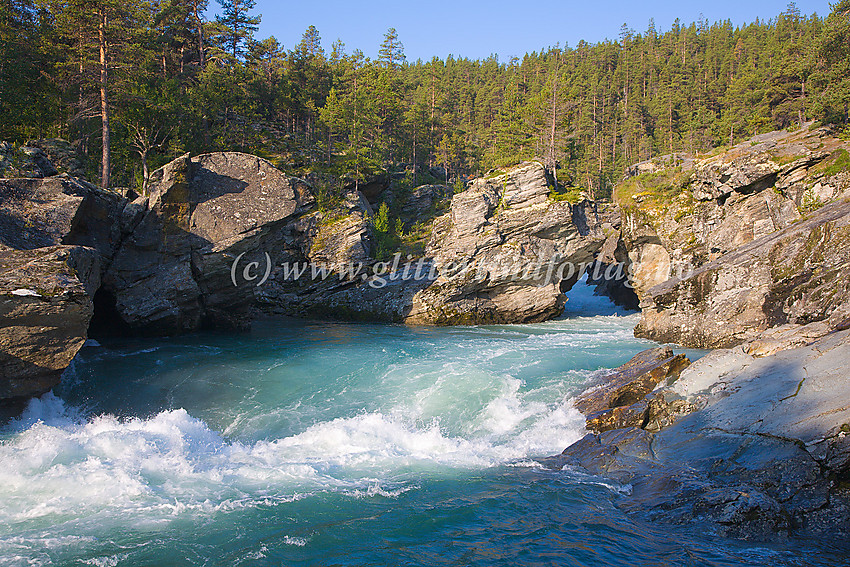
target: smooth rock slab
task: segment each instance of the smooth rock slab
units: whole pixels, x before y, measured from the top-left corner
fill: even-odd
[[[577,467],[630,484],[633,490],[622,506],[654,520],[672,523],[708,523],[715,533],[751,540],[772,540],[796,534],[825,535],[834,538],[850,538],[850,492],[840,481],[850,473],[850,384],[846,370],[850,365],[850,330],[832,332],[809,345],[758,358],[745,354],[742,348],[714,352],[685,370],[675,384],[656,392],[703,408],[654,434],[637,428],[615,430],[589,435],[545,463],[554,468]]]

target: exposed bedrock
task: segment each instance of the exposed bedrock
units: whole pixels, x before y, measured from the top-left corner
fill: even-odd
[[[663,427],[621,428],[587,436],[547,462],[552,468],[577,467],[592,473],[605,475],[632,486],[632,492],[624,501],[624,507],[654,519],[673,523],[710,522],[715,532],[745,539],[765,540],[797,534],[816,534],[839,538],[850,536],[850,492],[847,488],[850,477],[850,387],[845,370],[850,360],[850,330],[831,332],[808,345],[761,357],[748,354],[753,344],[715,351],[685,369],[672,385],[661,384],[647,399],[656,404],[655,415],[664,417]]]
[[[547,462],[554,467],[576,467],[630,484],[632,491],[623,506],[654,519],[675,523],[709,523],[707,530],[740,538],[762,540],[799,534],[847,537],[850,520],[850,405],[846,368],[850,354],[850,175],[846,168],[847,144],[822,129],[760,136],[708,159],[691,161],[685,168],[642,168],[649,172],[625,181],[617,196],[623,212],[622,247],[628,252],[632,282],[644,308],[636,335],[692,347],[719,348],[681,371],[680,377],[660,380],[641,400],[610,404],[610,393],[622,388],[626,375],[621,368],[578,398],[576,405],[585,411],[590,434]],[[625,386],[653,386],[639,379]]]
[[[102,271],[114,251],[120,236],[113,221],[125,203],[119,196],[99,190],[86,183],[67,176],[45,178],[0,179],[0,399],[28,397],[46,392],[59,381],[59,377],[85,342],[93,310],[93,298],[101,283]]]
[[[818,320],[838,323],[848,316],[850,260],[846,252],[848,245],[850,171],[841,166],[849,144],[830,135],[826,129],[762,135],[711,158],[694,161],[690,169],[667,169],[626,180],[617,195],[623,214],[622,239],[631,263],[632,283],[642,303],[643,317],[635,333],[639,336],[701,348],[729,347],[752,339],[766,330],[786,324],[804,325]]]
[[[86,340],[88,327],[93,313],[92,294],[85,284],[99,279],[100,261],[96,251],[90,248],[58,245],[32,250],[16,250],[0,246],[0,399],[31,397],[45,393],[59,383],[61,374],[71,362]]]
[[[654,286],[645,301],[642,319],[636,330],[637,335],[663,342],[673,342],[703,348],[720,348],[733,346],[754,338],[771,328],[787,324],[803,325],[822,320],[835,327],[850,315],[850,202],[838,201],[824,207],[784,229],[762,237],[696,269],[685,277],[672,279]]]
[[[304,183],[284,175],[263,159],[239,153],[216,153],[194,157],[184,156],[153,173],[148,196],[137,199],[125,209],[121,223],[125,237],[105,277],[104,290],[113,297],[118,314],[135,332],[165,334],[195,330],[205,325],[222,328],[244,328],[248,323],[254,301],[255,285],[243,279],[242,285],[233,285],[231,271],[234,261],[241,255],[254,257],[267,251],[279,257],[298,246],[300,232],[294,222],[314,205],[314,198]],[[264,271],[258,265],[249,275]],[[238,268],[243,273],[247,262]]]
[[[675,355],[671,347],[660,347],[639,353],[625,364],[604,377],[599,384],[582,393],[575,401],[575,407],[587,416],[586,423],[587,429],[597,433],[613,429],[632,427],[648,428],[653,426],[650,421],[656,416],[649,395],[659,384],[666,385],[671,384],[677,380],[683,370],[690,365],[690,360],[683,354]]]
[[[549,197],[550,189],[543,166],[532,161],[491,179],[476,179],[466,191],[453,196],[450,212],[435,220],[432,238],[425,253],[441,266],[439,278],[417,294],[406,320],[411,323],[460,324],[519,323],[542,321],[559,315],[563,310],[565,300],[563,292],[571,288],[586,267],[596,258],[608,236],[619,226],[619,215],[611,206],[598,206],[586,201],[576,204],[552,201]],[[460,267],[456,274],[451,267]]]

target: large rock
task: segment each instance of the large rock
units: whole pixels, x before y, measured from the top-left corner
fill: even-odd
[[[121,237],[118,221],[126,201],[117,194],[101,190],[81,180],[65,175],[44,179],[0,179],[0,243],[15,249],[28,250],[60,244],[82,245],[97,249],[105,263],[112,257]]]
[[[297,245],[294,241],[300,238],[291,224],[316,203],[306,184],[297,179],[287,177],[262,158],[239,153],[215,153],[195,157],[183,156],[151,174],[150,195],[134,201],[125,212],[123,224],[127,235],[105,277],[105,289],[113,296],[118,314],[134,331],[150,333],[176,333],[198,329],[205,324],[226,328],[242,328],[248,323],[257,285],[267,266],[264,256],[276,259]],[[254,277],[235,281],[236,274]],[[235,261],[245,257],[243,265],[235,266]]]
[[[31,397],[45,393],[58,384],[60,377],[84,343],[93,311],[92,300],[94,282],[99,281],[100,255],[90,248],[59,245],[31,250],[15,250],[0,245],[0,399]]]
[[[622,240],[629,257],[629,273],[645,312],[636,332],[641,336],[698,347],[724,347],[750,339],[765,329],[789,322],[802,324],[829,317],[838,302],[842,285],[832,286],[832,278],[842,277],[839,257],[829,260],[830,268],[819,267],[817,255],[823,248],[807,237],[806,230],[815,230],[823,218],[822,206],[850,194],[850,174],[836,166],[849,145],[823,129],[803,129],[797,133],[779,132],[760,136],[710,158],[693,162],[688,169],[662,170],[651,176],[641,176],[626,180],[618,191],[623,217]],[[810,269],[821,270],[816,277],[826,278],[812,289]],[[808,259],[798,244],[812,248],[814,256]],[[840,235],[828,235],[831,245],[839,245]],[[771,271],[769,263],[785,266]],[[795,257],[793,262],[784,262],[787,255]],[[825,221],[831,228],[836,219]]]
[[[576,408],[587,416],[586,426],[590,431],[598,432],[626,427],[644,427],[647,418],[648,402],[645,398],[661,383],[669,384],[674,382],[690,363],[689,359],[683,354],[675,355],[671,347],[660,347],[642,352],[604,377],[602,381],[581,394],[575,401]]]
[[[43,178],[56,175],[58,172],[45,151],[38,147],[28,146],[15,147],[6,142],[0,142],[0,177],[21,178]]]
[[[380,197],[381,202],[387,203],[394,210],[407,228],[418,222],[431,222],[436,216],[445,212],[446,203],[450,202],[454,192],[453,188],[443,185],[431,185],[418,186],[412,189],[395,188],[385,191]]]
[[[372,256],[371,209],[363,194],[349,193],[338,206],[328,211],[311,213],[300,218],[293,226],[293,232],[301,236],[297,241],[301,251],[294,251],[281,262],[276,263],[267,283],[256,289],[258,308],[266,313],[372,321],[402,322],[412,303],[412,296],[428,281],[416,281],[411,278],[402,278],[403,266],[399,256],[390,262],[377,262]]]
[[[809,345],[758,358],[748,355],[742,347],[712,353],[685,369],[676,384],[658,391],[701,410],[682,418],[655,434],[639,429],[621,429],[590,435],[566,449],[562,455],[547,461],[551,467],[575,466],[631,484],[632,490],[623,506],[657,520],[675,523],[711,522],[713,531],[745,539],[770,539],[795,533],[826,535],[832,538],[850,537],[850,492],[842,482],[850,472],[850,388],[845,369],[850,362],[850,329],[827,334]]]
[[[764,236],[697,269],[684,277],[671,279],[652,288],[644,301],[642,317],[635,334],[663,342],[673,342],[700,348],[726,348],[754,338],[767,329],[786,324],[803,324],[830,319],[842,320],[850,316],[850,256],[846,253],[850,243],[850,202],[838,201],[820,209],[807,218],[780,231]]]
[[[339,206],[330,211],[313,213],[310,231],[306,231],[305,251],[307,258],[314,263],[336,266],[350,262],[359,263],[367,263],[371,257],[372,249],[370,224],[371,208],[364,196],[358,193],[349,193]]]
[[[44,178],[53,176],[59,173],[66,173],[72,176],[81,177],[85,174],[84,167],[77,150],[70,142],[57,138],[30,141],[24,146],[16,147],[6,142],[0,142],[0,177],[13,178]]]
[[[414,324],[485,324],[537,322],[559,315],[563,310],[565,299],[563,292],[570,288],[594,259],[618,219],[614,212],[606,209],[600,211],[587,201],[576,205],[549,200],[549,186],[543,166],[535,162],[524,164],[495,178],[475,180],[468,190],[453,196],[449,213],[435,220],[432,238],[426,250],[437,266],[438,279],[415,296],[407,321]]]
[[[120,240],[118,221],[125,202],[117,195],[99,190],[82,181],[66,176],[43,179],[0,179],[0,337],[0,398],[20,398],[41,394],[53,387],[85,341],[93,312],[93,299],[101,284],[102,274]]]

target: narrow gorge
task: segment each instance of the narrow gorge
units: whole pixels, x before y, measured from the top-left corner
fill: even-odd
[[[746,538],[784,533],[820,533],[846,526],[850,464],[850,388],[843,373],[850,330],[850,177],[846,143],[826,128],[768,133],[710,156],[664,158],[635,165],[617,189],[614,204],[563,194],[541,163],[529,162],[473,180],[461,191],[433,183],[405,190],[386,177],[329,205],[320,204],[310,181],[284,175],[264,159],[238,152],[183,156],[152,173],[145,196],[99,189],[54,167],[43,151],[26,170],[30,176],[0,180],[0,397],[15,403],[50,391],[90,336],[174,336],[209,329],[238,333],[276,316],[448,326],[540,323],[562,315],[568,293],[582,278],[618,304],[642,310],[635,336],[689,348],[717,349],[693,363],[666,347],[643,354],[618,371],[603,372],[575,404],[587,417],[588,436],[544,464],[556,468],[572,466],[630,483],[635,491],[627,505],[676,523],[709,517],[728,534]],[[415,246],[386,251],[379,244],[374,218],[392,205],[400,235],[415,235]]]

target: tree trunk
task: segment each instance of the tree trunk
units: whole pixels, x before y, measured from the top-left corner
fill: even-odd
[[[203,23],[199,11],[199,3],[194,3],[194,14],[198,31],[198,40],[199,60],[200,70],[202,73],[206,66],[205,47],[205,42],[203,30]],[[209,121],[205,113],[202,117],[202,129],[205,149],[210,149],[211,143],[211,137],[209,125]]]
[[[547,164],[554,178],[557,180],[555,168],[556,167],[555,150],[556,125],[557,113],[557,77],[558,67],[556,63],[555,77],[553,79],[551,118],[550,135],[547,154]]]
[[[417,125],[414,119],[413,126],[413,137],[412,156],[412,160],[414,176],[414,188],[417,184],[417,163],[416,159],[417,139]]]
[[[106,34],[107,16],[105,8],[99,9],[99,23],[98,27],[99,39],[100,73],[100,87],[101,109],[102,131],[102,155],[101,188],[108,189],[110,180],[111,167],[110,166],[110,127],[108,97],[108,46]]]
[[[668,118],[669,134],[669,138],[670,154],[673,154],[673,129],[672,106],[672,87],[671,90],[671,98],[668,99]]]
[[[148,165],[147,156],[148,150],[146,149],[139,152],[141,157],[143,172],[143,185],[142,189],[143,195],[147,195],[149,179],[149,169]]]
[[[434,145],[434,131],[435,125],[434,121],[435,109],[435,78],[433,69],[432,67],[431,82],[430,116],[430,130],[428,144],[429,142],[429,148],[433,149]],[[429,155],[429,168],[433,166],[433,160],[432,155]]]
[[[203,29],[203,24],[199,12],[199,3],[195,3],[194,8],[194,14],[198,30],[198,38],[199,60],[201,70],[203,71],[206,65],[205,50],[205,43]]]
[[[357,70],[356,67],[354,71],[353,84],[354,87],[353,92],[353,127],[354,141],[355,163],[355,190],[359,191],[359,166],[360,152],[358,136],[357,121],[358,96],[357,79]]]

